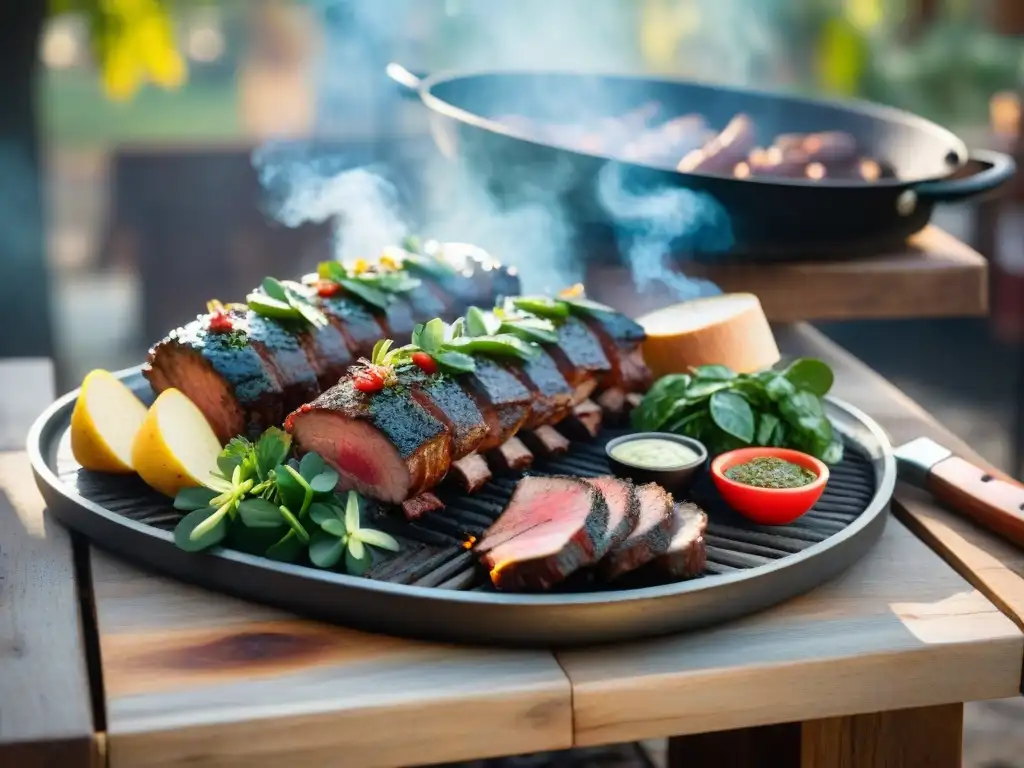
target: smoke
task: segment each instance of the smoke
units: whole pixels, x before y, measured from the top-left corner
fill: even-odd
[[[414,67],[425,59],[442,69],[541,68],[630,72],[642,69],[645,41],[632,18],[640,4],[610,0],[518,0],[514,3],[404,0],[317,0],[312,4],[325,38],[317,70],[318,104],[317,130],[328,135],[348,123],[367,124],[370,134],[396,133],[388,115],[405,114],[373,107],[395,90],[382,73],[391,58]],[[252,159],[270,199],[270,211],[286,226],[330,220],[335,230],[335,257],[371,256],[411,231],[429,237],[475,243],[518,269],[526,291],[554,290],[583,277],[572,217],[558,191],[563,180],[558,168],[548,169],[542,186],[519,191],[516,205],[499,204],[480,180],[455,163],[440,159],[418,169],[425,180],[418,220],[412,223],[395,186],[381,167],[349,167],[352,159],[272,144],[255,151]],[[689,279],[669,267],[669,251],[726,250],[733,240],[727,214],[712,198],[680,189],[629,190],[614,163],[601,172],[595,192],[601,206],[614,219],[618,244],[640,291],[657,282],[671,288],[680,299],[718,291],[711,283]],[[739,12],[746,0],[698,0],[696,6],[709,13],[736,16],[728,26],[710,22],[701,49],[737,82],[748,79],[751,66],[723,66],[764,47],[763,17]],[[600,93],[586,92],[570,104],[558,103],[562,114],[600,111]],[[428,30],[420,43],[410,42],[417,26]],[[754,33],[759,45],[749,46]]]

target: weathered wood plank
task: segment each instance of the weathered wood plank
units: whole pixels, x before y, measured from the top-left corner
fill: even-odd
[[[980,590],[1024,629],[1024,552],[1001,540],[969,521],[940,507],[927,494],[904,485],[897,489],[893,511],[913,532],[924,540],[974,586]],[[994,469],[965,443],[942,426],[930,415],[893,385],[852,355],[809,326],[801,325],[777,330],[778,339],[786,354],[816,356],[829,362],[836,372],[835,394],[868,412],[887,430],[893,443],[897,445],[920,436],[930,437],[965,458],[996,473]]]
[[[885,318],[976,316],[985,314],[988,306],[988,262],[973,249],[938,228],[931,225],[912,238],[907,245],[885,253],[847,259],[818,261],[812,259],[780,263],[715,263],[700,265],[683,261],[680,268],[689,276],[709,279],[727,292],[748,292],[757,294],[770,321],[783,322]],[[660,286],[650,286],[642,293],[636,290],[627,269],[595,265],[587,271],[588,292],[596,299],[636,314],[673,302],[672,293]]]
[[[48,361],[0,362],[0,452],[0,480],[0,765],[13,767],[56,766],[72,768],[91,765],[96,757],[87,668],[71,542],[68,533],[47,514],[34,483],[26,454],[21,451],[30,422],[53,398],[52,370]]]
[[[832,582],[772,610],[698,633],[602,649],[560,652],[557,657],[572,682],[576,744],[587,745],[724,730],[860,713],[1011,696],[1017,689],[1024,638],[1018,628],[897,521],[890,521],[882,540],[860,563]]]
[[[108,715],[108,745],[111,768],[188,765],[221,766],[387,766],[420,764],[564,748],[572,745],[570,685],[551,653],[543,651],[502,651],[413,642],[300,620],[286,614],[153,576],[94,552],[93,569]]]

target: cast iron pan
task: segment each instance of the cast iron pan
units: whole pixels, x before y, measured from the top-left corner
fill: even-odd
[[[627,193],[642,200],[665,190],[690,190],[706,193],[719,203],[725,215],[670,242],[670,249],[685,256],[726,253],[760,258],[809,256],[824,258],[861,253],[899,243],[928,224],[935,203],[963,200],[996,188],[1015,173],[1013,158],[995,151],[969,151],[957,136],[932,122],[900,110],[863,102],[833,102],[673,79],[552,72],[489,72],[436,75],[422,79],[393,63],[387,72],[409,95],[417,95],[428,108],[434,141],[445,156],[464,160],[497,200],[510,207],[528,204],[557,205],[584,239],[628,237],[650,231],[651,219],[612,216],[596,195],[601,173],[616,179]],[[514,114],[537,120],[582,124],[606,116],[618,116],[653,100],[662,105],[664,115],[700,114],[719,131],[737,113],[749,114],[757,126],[759,143],[766,146],[776,134],[844,131],[853,135],[868,155],[891,163],[898,178],[873,183],[787,179],[737,179],[730,176],[681,173],[554,146],[519,136],[494,120],[495,116]],[[731,226],[731,238],[722,233],[726,218]]]
[[[500,477],[471,497],[443,491],[448,507],[443,513],[430,513],[416,527],[400,519],[389,530],[400,538],[404,549],[392,560],[373,566],[374,580],[276,562],[224,548],[194,555],[175,548],[170,531],[179,517],[168,499],[147,489],[138,478],[101,475],[81,470],[70,456],[68,433],[71,413],[78,395],[78,390],[61,398],[36,420],[27,445],[38,487],[56,518],[101,548],[146,568],[201,586],[339,624],[409,637],[508,646],[570,646],[641,638],[705,626],[755,612],[813,588],[854,564],[875,542],[883,531],[896,478],[894,459],[884,433],[868,416],[837,400],[829,398],[826,409],[848,444],[847,457],[833,468],[825,493],[812,511],[787,527],[762,527],[748,523],[710,495],[694,497],[709,513],[707,568],[700,579],[668,584],[634,581],[614,590],[586,583],[556,594],[526,595],[497,593],[487,587],[487,577],[476,568],[474,555],[462,546],[467,532],[479,532],[502,507],[516,478]],[[578,442],[564,458],[532,471],[589,475],[608,473],[600,438],[595,442]],[[137,367],[118,374],[146,403],[154,395]],[[385,528],[386,518],[374,524]]]

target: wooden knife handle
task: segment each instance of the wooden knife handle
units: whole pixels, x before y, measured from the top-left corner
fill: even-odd
[[[1024,485],[1009,479],[1001,479],[956,456],[945,459],[931,468],[927,481],[927,490],[940,501],[1019,547],[1024,548]]]

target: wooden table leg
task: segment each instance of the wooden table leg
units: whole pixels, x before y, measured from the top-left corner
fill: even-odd
[[[673,738],[669,740],[668,763],[669,768],[828,768],[960,768],[962,755],[963,704],[937,706],[834,718]]]
[[[827,719],[805,722],[802,729],[802,768],[914,768],[921,765],[930,768],[960,768],[962,759],[963,704],[953,704]]]

